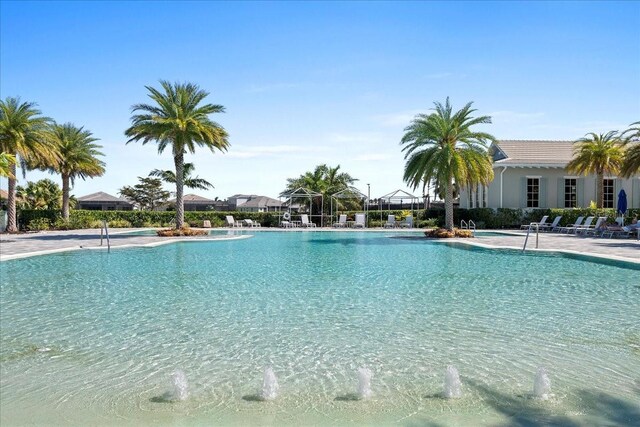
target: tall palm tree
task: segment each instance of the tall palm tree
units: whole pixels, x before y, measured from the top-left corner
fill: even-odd
[[[225,151],[229,148],[228,135],[222,126],[210,120],[209,115],[224,112],[224,107],[220,105],[208,104],[200,104],[210,94],[191,83],[176,83],[172,84],[164,80],[160,81],[162,91],[146,85],[150,97],[156,105],[138,104],[132,106],[132,113],[140,112],[131,116],[132,126],[125,131],[125,135],[130,139],[126,142],[140,141],[144,144],[150,141],[158,142],[158,152],[162,153],[167,147],[171,145],[176,172],[176,228],[181,228],[184,223],[184,207],[183,198],[184,176],[184,156],[187,152],[194,154],[196,146],[202,146],[215,150]]]
[[[630,145],[626,150],[624,163],[621,169],[621,175],[625,177],[631,177],[632,175],[640,173],[640,121],[631,124],[629,129],[623,133],[625,140],[625,145]]]
[[[491,123],[491,118],[487,116],[474,117],[470,115],[477,110],[471,108],[472,101],[454,113],[447,97],[445,104],[435,102],[434,112],[430,114],[418,114],[406,129],[401,141],[406,161],[403,180],[415,189],[425,181],[432,181],[439,187],[445,189],[445,227],[449,230],[453,230],[454,218],[453,220],[454,181],[459,187],[475,185],[479,183],[487,185],[493,178],[492,160],[488,153],[488,144],[497,140],[488,133],[472,131],[471,126]]]
[[[2,152],[0,155],[0,177],[4,177],[15,178],[15,176],[12,172],[11,166],[16,165],[16,159],[13,155],[6,153]]]
[[[213,184],[202,178],[197,177],[190,177],[195,168],[194,163],[184,163],[183,178],[184,186],[188,188],[195,189],[206,190],[214,188]],[[176,177],[174,172],[170,170],[163,170],[155,169],[150,172],[149,176],[153,176],[161,178],[164,182],[176,184]]]
[[[605,134],[589,133],[574,142],[573,158],[567,165],[567,170],[572,173],[582,174],[586,175],[591,174],[596,174],[597,207],[602,209],[604,197],[604,174],[615,175],[619,172],[624,160],[624,142],[617,131],[611,131]]]
[[[56,144],[61,160],[56,164],[42,167],[53,173],[59,173],[62,178],[62,216],[67,221],[69,216],[70,183],[72,187],[77,177],[84,179],[102,176],[105,171],[105,163],[97,158],[105,155],[99,151],[101,146],[93,143],[100,139],[94,137],[90,131],[79,128],[69,122],[62,125],[55,123],[52,128],[49,135],[52,142]]]
[[[56,148],[47,138],[47,132],[52,119],[42,116],[35,103],[27,102],[20,102],[19,98],[8,97],[4,100],[0,100],[0,152],[12,155],[18,159],[23,167],[29,161],[36,161],[44,163],[55,164],[59,159]],[[9,170],[7,206],[8,214],[6,232],[17,232],[16,211],[16,163],[9,164]]]
[[[282,194],[290,193],[301,187],[314,192],[322,194],[324,197],[318,197],[313,200],[313,204],[318,212],[322,211],[321,200],[325,200],[324,210],[328,212],[329,196],[350,187],[357,180],[345,172],[340,172],[340,164],[336,167],[332,167],[322,164],[315,167],[314,171],[309,171],[297,178],[288,178],[286,188]]]

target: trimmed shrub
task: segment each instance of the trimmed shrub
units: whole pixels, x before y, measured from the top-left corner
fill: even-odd
[[[465,238],[472,238],[473,234],[471,230],[462,230],[456,228],[452,231],[442,228],[437,228],[439,229],[428,230],[424,232],[425,236],[429,238],[452,238],[456,237]]]
[[[50,229],[51,223],[49,219],[44,217],[40,217],[42,218],[37,218],[32,220],[29,224],[27,229],[30,231],[46,231]]]
[[[208,232],[204,230],[194,230],[188,227],[184,227],[180,229],[165,229],[157,231],[157,235],[161,237],[167,237],[188,236],[203,236],[208,234]]]

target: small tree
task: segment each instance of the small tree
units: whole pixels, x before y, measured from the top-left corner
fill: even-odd
[[[131,201],[133,203],[141,210],[154,210],[163,204],[166,203],[170,195],[170,192],[163,189],[161,180],[157,178],[143,177],[138,177],[140,183],[133,186],[124,186],[119,191],[120,195]]]
[[[36,182],[30,181],[24,186],[18,186],[16,193],[17,198],[16,202],[19,209],[34,209],[57,210],[61,208],[62,202],[62,191],[56,183],[49,179],[43,179]]]

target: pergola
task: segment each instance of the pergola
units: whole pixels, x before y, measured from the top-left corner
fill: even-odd
[[[323,195],[320,193],[311,191],[311,190],[301,187],[300,187],[290,192],[281,193],[280,198],[284,197],[286,199],[285,201],[288,205],[288,211],[291,216],[291,206],[294,200],[299,199],[308,199],[309,205],[309,215],[313,218],[312,211],[312,207],[313,199],[319,197],[321,198],[321,208],[323,205]],[[322,227],[324,223],[324,218],[323,209],[321,209],[320,215],[320,226]],[[279,214],[279,222],[281,222],[282,218],[281,214]]]
[[[367,196],[354,187],[348,187],[344,189],[331,195],[331,217],[334,218],[334,199],[335,201],[336,212],[337,211],[338,205],[339,200],[344,199],[357,200],[362,203],[365,216],[365,223],[368,224],[368,208],[369,202]]]
[[[419,198],[405,191],[399,189],[380,197],[379,199],[379,203],[380,219],[383,220],[383,216],[382,211],[384,202],[388,203],[387,204],[387,210],[391,209],[390,207],[393,201],[394,202],[402,204],[406,201],[410,201],[411,205],[411,211],[414,212],[414,203],[419,205]]]

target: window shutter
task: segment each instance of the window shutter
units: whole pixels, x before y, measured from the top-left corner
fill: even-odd
[[[527,206],[527,178],[525,177],[521,177],[520,180],[520,207],[522,208],[526,208]]]
[[[577,178],[576,180],[577,202],[577,207],[582,208],[586,208],[585,204],[584,189],[584,178]]]
[[[565,206],[565,179],[562,177],[557,179],[557,208],[564,208]]]
[[[539,207],[542,208],[546,208],[548,207],[547,198],[547,178],[539,178]]]

